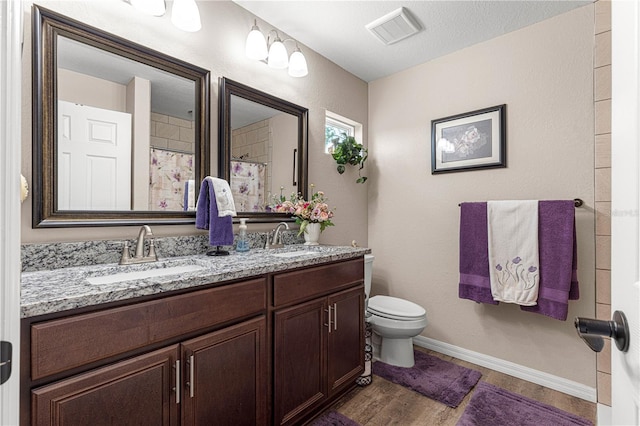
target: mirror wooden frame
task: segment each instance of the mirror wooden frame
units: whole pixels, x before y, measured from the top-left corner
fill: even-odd
[[[306,200],[308,195],[308,109],[234,81],[222,76],[219,80],[219,140],[218,163],[218,177],[230,181],[231,143],[231,99],[232,95],[267,106],[294,116],[298,119],[298,143],[297,154],[294,158],[298,166],[296,175],[298,191]],[[250,218],[254,222],[274,222],[294,220],[290,214],[265,212],[238,212],[238,217]]]
[[[32,179],[33,193],[32,228],[99,226],[114,226],[148,224],[184,224],[195,223],[195,212],[129,211],[58,211],[56,194],[57,182],[56,166],[57,104],[57,48],[56,37],[60,35],[156,68],[195,82],[195,165],[196,195],[200,180],[210,173],[210,72],[204,69],[92,27],[44,8],[33,5],[33,79],[32,83],[33,95],[33,173]]]

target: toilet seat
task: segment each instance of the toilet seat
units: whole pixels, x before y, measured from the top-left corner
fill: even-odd
[[[374,315],[399,321],[414,321],[426,317],[426,312],[424,308],[412,302],[402,299],[389,296],[384,296],[378,295],[369,299],[368,304],[368,311]]]

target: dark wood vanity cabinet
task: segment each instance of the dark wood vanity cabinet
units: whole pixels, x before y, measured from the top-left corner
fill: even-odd
[[[336,399],[353,386],[355,380],[364,368],[364,342],[363,321],[364,291],[362,277],[362,260],[329,265],[274,276],[274,407],[274,424],[280,425],[299,424]]]
[[[69,426],[90,425],[161,425],[166,426],[178,424],[175,395],[175,363],[179,356],[178,345],[173,345],[166,348],[123,361],[32,390],[32,425],[65,425]]]
[[[72,426],[93,425],[193,425],[197,424],[248,425],[267,424],[267,369],[268,351],[266,327],[267,290],[266,278],[250,280],[124,306],[37,322],[22,324],[29,329],[29,358],[23,359],[29,367],[28,404],[23,398],[22,424]]]
[[[208,424],[233,425],[266,425],[265,317],[263,316],[188,341],[101,368],[32,390],[32,424],[68,426],[91,425],[199,425]]]
[[[182,343],[182,358],[186,364],[186,373],[184,393],[182,397],[183,410],[182,425],[207,425],[211,424],[224,425],[250,426],[267,424],[267,376],[266,323],[263,317],[209,334]]]
[[[302,424],[352,387],[364,364],[363,303],[363,259],[359,258],[245,280],[139,302],[78,313],[23,320],[21,424],[73,426],[92,425],[245,425]]]

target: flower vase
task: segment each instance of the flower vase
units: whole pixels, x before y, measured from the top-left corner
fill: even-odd
[[[321,231],[321,223],[309,223],[306,227],[304,233],[303,233],[305,241],[304,245],[319,245],[318,241]]]

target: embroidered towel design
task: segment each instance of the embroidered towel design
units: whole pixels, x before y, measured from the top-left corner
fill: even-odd
[[[217,206],[219,217],[231,216],[235,216],[237,215],[234,201],[229,184],[226,180],[218,178],[213,178],[211,180],[215,194],[215,199]]]
[[[494,301],[499,301],[518,304],[524,306],[532,306],[537,304],[540,273],[538,247],[538,202],[533,199],[523,201],[489,201],[487,205],[489,270],[490,274],[491,290]]]

